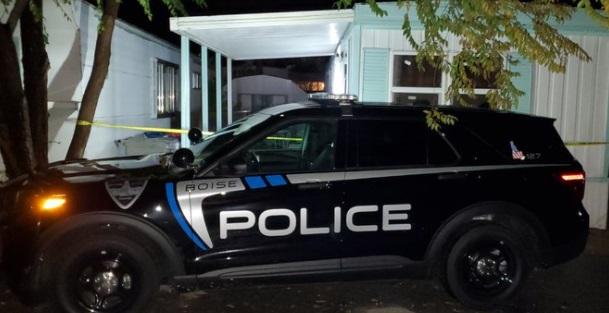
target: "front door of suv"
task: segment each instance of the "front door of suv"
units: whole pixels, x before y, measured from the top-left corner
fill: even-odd
[[[324,118],[285,123],[262,134],[255,140],[236,151],[222,161],[207,177],[195,180],[195,184],[217,184],[230,185],[229,190],[209,195],[204,192],[191,194],[192,211],[204,220],[209,249],[201,254],[196,265],[199,272],[228,277],[256,277],[335,272],[339,270],[339,258],[337,241],[334,235],[334,207],[340,204],[340,189],[344,176],[344,171],[337,171],[335,154],[339,147],[338,137],[339,129],[337,119]]]
[[[445,165],[456,161],[455,153],[441,136],[427,127],[423,115],[419,118],[399,117],[354,120],[348,125],[350,134],[348,145],[355,148],[348,155],[345,183],[345,201],[342,207],[345,225],[345,229],[341,234],[341,250],[344,271],[399,266],[408,261],[421,259],[433,232],[433,226],[437,221],[436,214],[443,201],[443,191],[438,186],[438,174]]]

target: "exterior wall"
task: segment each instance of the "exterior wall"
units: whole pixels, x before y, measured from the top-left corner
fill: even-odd
[[[607,126],[609,97],[609,37],[587,36],[570,36],[573,40],[583,47],[589,53],[593,60],[588,63],[584,63],[574,58],[569,59],[567,69],[564,74],[551,73],[544,67],[536,65],[534,71],[535,75],[532,113],[556,118],[555,125],[565,141],[583,143],[588,142],[607,143]],[[591,216],[591,227],[606,228],[608,199],[607,192],[609,185],[607,160],[608,144],[580,144],[567,147],[583,165],[587,173],[586,194],[583,202]]]
[[[49,161],[64,160],[76,123],[78,110],[88,78],[92,68],[99,18],[99,14],[91,4],[77,0],[70,4],[62,4],[59,8],[53,0],[43,0],[46,28],[49,38],[47,49],[51,65],[49,72]],[[94,121],[108,124],[119,125],[168,128],[173,124],[179,125],[179,121],[172,121],[173,118],[156,118],[154,97],[155,87],[153,73],[156,59],[180,65],[180,53],[179,48],[132,26],[119,20],[114,30],[110,66],[105,84],[100,96]],[[120,155],[124,150],[115,141],[143,133],[141,131],[118,128],[93,127],[85,153],[85,158],[93,158],[108,157]],[[201,107],[200,90],[191,90],[193,107]],[[200,60],[191,57],[191,71],[201,72]],[[4,170],[4,164],[0,160],[0,170]],[[19,41],[19,32],[14,40]]]
[[[609,76],[609,32],[601,26],[593,23],[582,10],[575,12],[572,19],[564,24],[553,25],[581,45],[593,57],[593,61],[587,64],[571,58],[566,74],[554,74],[516,54],[511,55],[521,61],[513,70],[519,72],[521,76],[514,81],[517,87],[526,93],[519,101],[516,111],[548,116],[557,118],[556,127],[565,141],[592,142],[606,142],[608,134]],[[391,101],[392,58],[395,53],[414,54],[415,52],[403,35],[401,27],[406,9],[397,7],[395,3],[384,3],[380,5],[388,12],[387,16],[381,18],[374,15],[366,5],[355,5],[355,23],[347,37],[359,52],[359,68],[354,67],[354,62],[349,62],[349,77],[351,89],[356,89],[360,99],[364,101]],[[606,228],[609,181],[608,176],[609,144],[568,146],[574,155],[583,165],[587,173],[586,193],[584,204],[591,215],[591,227]],[[410,15],[414,37],[422,40],[424,33],[413,10]],[[449,35],[447,51],[456,53],[461,50],[457,38]],[[441,89],[446,90],[448,83],[447,78],[443,78]],[[357,86],[353,86],[353,82],[357,82]],[[523,20],[525,27],[527,22]],[[345,38],[341,44],[345,44]]]
[[[100,96],[95,117],[96,122],[120,125],[156,127],[169,128],[171,123],[169,118],[155,119],[153,91],[154,93],[153,72],[154,59],[158,59],[176,64],[180,63],[180,56],[178,48],[157,39],[123,22],[118,22],[113,34],[112,53],[108,76]],[[75,1],[74,8],[80,31],[83,74],[83,86],[85,86],[92,69],[98,21],[98,14],[94,7],[86,3]],[[142,132],[118,128],[111,128],[93,127],[88,145],[85,154],[85,158],[93,158],[119,155],[119,150],[115,142],[116,141]],[[67,151],[75,125],[78,113],[74,111],[63,122],[57,131],[55,140],[66,144],[51,145],[49,151],[50,161],[62,159]]]

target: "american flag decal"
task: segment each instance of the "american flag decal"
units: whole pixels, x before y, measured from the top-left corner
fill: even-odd
[[[513,141],[510,141],[510,144],[512,152],[512,157],[513,159],[524,160],[525,158],[525,157],[522,151],[518,150],[516,146]]]

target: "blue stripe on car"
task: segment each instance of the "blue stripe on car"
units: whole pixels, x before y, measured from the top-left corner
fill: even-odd
[[[282,175],[268,175],[266,176],[265,177],[267,181],[268,181],[271,186],[279,186],[286,185],[287,183],[285,179],[284,179]]]
[[[249,176],[244,178],[246,182],[251,189],[256,189],[268,187],[264,181],[261,176]]]
[[[169,204],[171,210],[178,223],[190,239],[198,246],[203,250],[206,251],[207,247],[203,244],[196,234],[194,234],[191,228],[185,219],[176,201],[176,196],[174,190],[174,184],[170,182],[165,185],[167,200]]]

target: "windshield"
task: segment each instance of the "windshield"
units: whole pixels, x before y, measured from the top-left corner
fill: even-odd
[[[255,126],[261,123],[270,117],[268,114],[256,113],[235,122],[226,127],[207,137],[201,142],[192,146],[189,148],[195,156],[195,164],[197,164],[204,160],[220,148],[234,139],[246,133]]]

